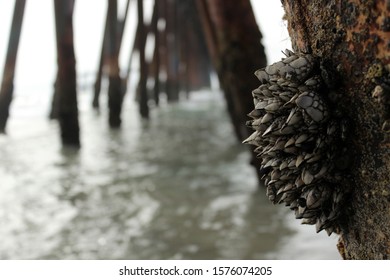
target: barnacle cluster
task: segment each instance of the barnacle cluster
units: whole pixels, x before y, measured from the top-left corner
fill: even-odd
[[[255,74],[262,84],[252,92],[255,108],[248,116],[253,119],[246,123],[256,131],[243,142],[257,146],[255,151],[262,160],[260,172],[263,176],[267,190],[267,195],[273,203],[283,203],[295,211],[295,216],[306,224],[316,224],[317,232],[325,229],[329,235],[333,232],[337,232],[339,227],[338,220],[340,208],[344,193],[337,184],[340,174],[338,166],[339,156],[343,153],[341,143],[345,133],[342,123],[332,112],[326,94],[326,85],[323,84],[317,59],[309,54],[296,54],[287,49],[282,60],[257,71]]]

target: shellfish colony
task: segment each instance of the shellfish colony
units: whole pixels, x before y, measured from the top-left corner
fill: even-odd
[[[326,95],[326,88],[319,73],[320,69],[317,59],[309,54],[296,54],[289,50],[285,50],[285,58],[254,73],[262,84],[252,92],[255,109],[247,115],[253,119],[246,123],[256,131],[243,142],[257,146],[255,151],[262,160],[260,171],[263,177],[267,190],[267,196],[274,203],[283,203],[295,212],[296,218],[301,219],[303,224],[315,224],[317,232],[324,229],[329,235],[333,232],[338,232],[338,219],[344,192],[339,188],[337,183],[341,176],[338,167],[339,156],[343,153],[342,142],[346,132],[342,122],[333,114]]]

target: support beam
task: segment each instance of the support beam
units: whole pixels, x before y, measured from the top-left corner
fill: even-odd
[[[144,22],[143,9],[143,0],[138,0],[138,19],[139,49],[140,69],[139,92],[139,107],[140,113],[142,118],[148,119],[149,117],[148,97],[146,85],[147,81],[147,65],[145,59],[145,53],[146,35],[147,35]]]
[[[108,16],[108,12],[107,15],[104,31],[102,43],[100,56],[98,68],[94,85],[94,95],[92,105],[95,109],[99,108],[99,100],[101,89],[101,84],[103,72],[103,68],[104,58],[106,55],[107,48],[105,46],[107,45],[108,37],[108,20],[109,22]]]
[[[160,42],[159,49],[160,47],[160,59],[161,69],[163,69],[164,76],[165,78],[164,83],[160,82],[160,87],[162,84],[162,88],[161,91],[165,92],[165,93],[168,97],[168,92],[169,92],[168,88],[167,77],[169,60],[168,59],[168,42],[167,37],[168,39],[167,30],[167,11],[166,13],[167,0],[157,0],[161,3],[159,3],[161,15],[161,19],[164,23],[164,27],[161,31]]]
[[[78,114],[77,101],[75,55],[73,41],[73,20],[74,0],[54,0],[56,32],[57,50],[58,74],[57,79],[58,101],[58,116],[61,132],[62,145],[80,147]]]
[[[96,79],[94,85],[94,95],[92,105],[95,109],[99,108],[99,98],[101,90],[101,83],[102,79],[104,62],[107,55],[108,33],[109,15],[107,14],[106,22],[103,37],[101,50],[100,57]],[[118,19],[117,24],[117,45],[116,47],[119,55],[122,42],[124,30],[126,23],[130,2],[132,0],[127,0],[123,19]]]
[[[176,5],[175,0],[165,0],[165,8],[166,10],[165,15],[166,25],[167,47],[166,51],[167,59],[167,78],[166,82],[167,94],[168,102],[173,102],[178,101],[179,97],[178,78],[178,63],[179,65],[178,56],[176,24]]]
[[[215,0],[211,1],[203,0],[196,0],[198,10],[201,16],[205,34],[213,63],[219,78],[220,84],[224,92],[227,103],[228,110],[233,124],[237,138],[242,141],[248,137],[252,132],[246,125],[247,118],[246,114],[253,109],[252,90],[258,87],[258,83],[253,73],[258,69],[266,65],[266,59],[263,46],[261,44],[262,36],[256,22],[251,5],[250,0],[243,0],[239,1],[229,0]],[[259,178],[262,176],[259,172],[260,162],[253,152],[252,163],[256,168]]]
[[[108,72],[109,81],[108,96],[109,118],[109,124],[111,128],[119,128],[121,124],[121,113],[123,96],[121,87],[122,83],[121,82],[119,64],[118,60],[119,54],[118,40],[117,7],[117,0],[108,0],[108,42],[107,46],[108,48],[107,52],[108,56],[107,58]]]
[[[152,61],[153,69],[154,82],[153,97],[156,105],[158,106],[159,104],[160,82],[160,49],[161,51],[160,44],[160,32],[158,28],[158,25],[161,13],[160,8],[160,4],[161,0],[155,0],[152,20],[151,22],[151,26],[154,36],[154,46],[153,63]]]
[[[6,124],[9,116],[9,110],[13,95],[13,84],[15,72],[15,67],[20,36],[25,7],[25,0],[15,0],[14,12],[11,27],[6,57],[3,74],[3,77],[0,92],[0,133],[5,133]]]
[[[179,32],[180,62],[180,81],[185,83],[181,85],[187,92],[204,88],[210,87],[210,72],[212,68],[209,54],[207,48],[205,37],[200,20],[195,1],[191,0],[182,0],[178,2],[178,21],[181,24],[178,26]]]

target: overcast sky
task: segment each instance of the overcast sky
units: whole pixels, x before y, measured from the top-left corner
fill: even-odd
[[[54,80],[56,65],[54,26],[53,0],[27,0],[26,5],[18,56],[15,81],[16,87],[27,87],[31,89],[44,86],[51,87]],[[76,56],[78,73],[94,73],[97,67],[101,45],[107,0],[77,0],[75,9],[74,24]],[[282,55],[281,50],[291,47],[285,23],[282,19],[283,13],[280,1],[252,0],[254,11],[264,38],[262,42],[265,46],[269,63],[279,60]],[[14,4],[13,0],[2,1],[0,3],[0,76],[2,74]],[[126,69],[133,38],[136,16],[136,1],[132,1],[129,18],[134,20],[128,21],[120,59],[121,67]],[[153,0],[145,0],[145,7],[151,7]],[[145,9],[146,19],[150,14],[151,9]],[[119,0],[119,5],[124,6],[125,0]],[[118,10],[123,11],[123,7]]]

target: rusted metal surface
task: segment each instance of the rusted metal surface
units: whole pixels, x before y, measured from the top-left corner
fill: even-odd
[[[76,78],[75,58],[73,40],[73,18],[74,0],[54,0],[55,17],[56,31],[57,51],[58,73],[56,82],[58,98],[58,119],[61,131],[61,138],[63,145],[80,147],[78,114],[77,101]]]
[[[346,179],[342,187],[351,190],[350,198],[345,206],[344,222],[338,247],[343,257],[349,259],[390,259],[390,138],[388,124],[390,123],[389,72],[390,55],[389,51],[390,39],[390,7],[387,1],[358,1],[354,0],[344,1],[333,1],[283,0],[289,31],[295,51],[311,53],[320,59],[328,76],[335,108],[344,117],[350,121],[347,139],[350,154],[349,167],[345,172]]]
[[[23,18],[24,14],[25,4],[26,0],[16,0],[15,3],[14,12],[12,21],[6,57],[3,74],[2,82],[0,90],[0,133],[5,133],[5,129],[6,125],[9,115],[9,108],[12,100],[13,92],[13,83],[15,72],[15,67],[20,36],[21,32]]]

